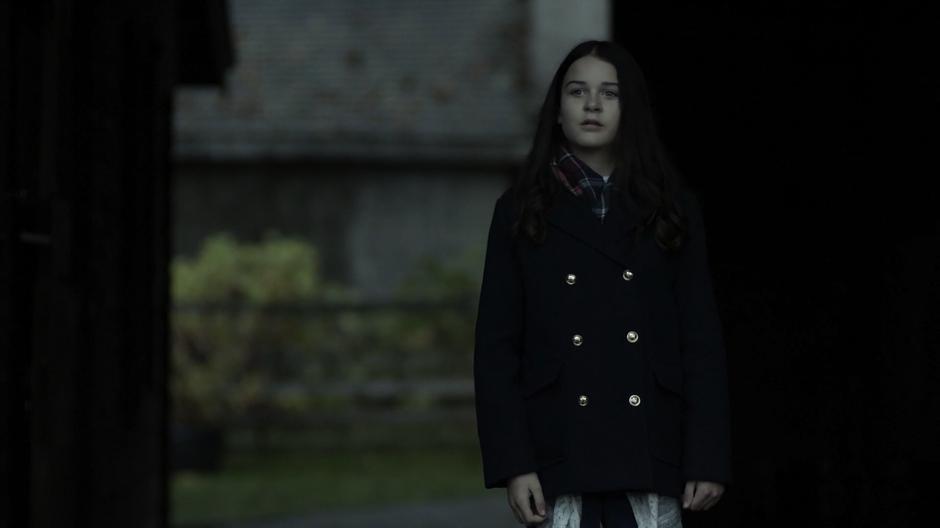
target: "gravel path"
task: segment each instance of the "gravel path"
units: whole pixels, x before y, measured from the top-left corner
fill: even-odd
[[[225,528],[431,528],[476,528],[483,526],[490,528],[523,528],[522,524],[518,523],[508,507],[505,489],[487,491],[485,495],[475,498],[389,506],[376,509],[325,513],[295,518],[227,524]]]

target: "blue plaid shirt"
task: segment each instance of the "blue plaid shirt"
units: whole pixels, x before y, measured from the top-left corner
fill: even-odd
[[[603,176],[592,169],[564,146],[560,145],[556,156],[551,160],[550,165],[556,176],[568,190],[577,196],[585,197],[589,202],[593,213],[603,222],[609,206],[611,189],[616,188],[609,177],[606,181]]]

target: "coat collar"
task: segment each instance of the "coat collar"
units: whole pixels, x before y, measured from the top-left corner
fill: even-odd
[[[628,247],[630,236],[643,222],[643,218],[632,200],[628,200],[628,207],[624,208],[619,199],[612,199],[603,223],[595,215],[587,203],[567,190],[563,188],[557,195],[556,203],[552,207],[547,217],[547,222],[557,227],[623,266],[628,266]]]

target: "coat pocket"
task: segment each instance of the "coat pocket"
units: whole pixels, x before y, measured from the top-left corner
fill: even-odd
[[[562,407],[561,377],[566,357],[560,350],[552,348],[549,344],[550,340],[530,340],[523,361],[521,376],[521,389],[529,432],[536,461],[542,467],[558,462],[565,458],[564,447],[565,440],[564,411]]]
[[[668,364],[662,363],[653,365],[653,372],[659,385],[667,390],[679,395],[683,394],[683,385],[682,369],[680,364]]]
[[[529,397],[542,389],[542,388],[555,382],[559,375],[561,370],[561,361],[547,357],[540,360],[526,363],[523,368],[521,385],[523,397]]]
[[[650,426],[649,435],[651,453],[654,457],[678,467],[681,463],[682,443],[683,383],[681,365],[677,364],[653,364],[653,372],[656,382],[651,395],[652,408],[649,420]]]
[[[561,393],[557,377],[541,380],[542,382],[524,396],[524,403],[526,418],[536,462],[542,467],[564,460],[564,414],[561,405]]]

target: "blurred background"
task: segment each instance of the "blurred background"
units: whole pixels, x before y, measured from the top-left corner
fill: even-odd
[[[549,80],[568,49],[584,39],[614,39],[626,46],[645,72],[666,145],[704,204],[711,267],[725,328],[731,383],[735,483],[711,512],[683,512],[684,526],[906,526],[922,520],[938,465],[938,258],[934,142],[938,87],[928,5],[856,6],[850,3],[640,2],[535,0],[399,1],[194,0],[84,3],[50,0],[0,4],[0,364],[0,526],[342,527],[517,526],[502,489],[484,490],[473,406],[473,334],[487,231],[495,200],[524,161]]]
[[[352,511],[413,505],[400,513],[402,526],[432,525],[434,506],[453,516],[457,507],[477,516],[483,506],[493,526],[515,524],[502,493],[484,494],[474,418],[472,379],[473,330],[487,233],[493,205],[527,151],[534,120],[554,68],[579,36],[610,37],[611,14],[609,2],[360,2],[236,0],[226,4],[235,62],[218,85],[181,87],[174,91],[172,327],[171,416],[175,453],[171,503],[174,523],[286,518],[318,512],[345,512],[305,519],[297,525],[331,525]]]

